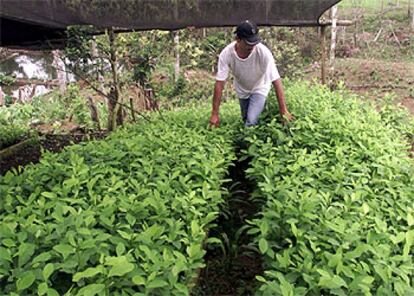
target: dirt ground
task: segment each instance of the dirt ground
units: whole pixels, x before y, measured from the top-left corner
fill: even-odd
[[[0,158],[0,176],[4,174],[12,168],[23,167],[29,164],[39,162],[42,156],[42,148],[46,151],[56,152],[60,152],[67,146],[78,143],[90,140],[97,139],[101,139],[105,137],[107,133],[103,131],[102,133],[88,134],[61,134],[57,135],[53,134],[46,134],[39,136],[40,139],[38,143],[34,143],[25,147],[25,148],[16,150],[14,154],[4,158]]]
[[[335,72],[332,81],[334,86],[342,81],[348,89],[368,99],[377,100],[383,99],[387,95],[394,95],[396,103],[406,107],[414,116],[414,62],[397,62],[369,59],[348,58],[344,59],[337,59],[335,65]],[[307,69],[309,79],[320,79],[320,66],[317,64]]]

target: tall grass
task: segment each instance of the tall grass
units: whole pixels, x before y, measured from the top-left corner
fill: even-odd
[[[380,11],[384,8],[385,9],[389,7],[396,7],[397,5],[400,7],[407,7],[409,0],[344,0],[340,2],[339,6],[343,8],[351,8],[355,7],[367,9],[367,10]]]

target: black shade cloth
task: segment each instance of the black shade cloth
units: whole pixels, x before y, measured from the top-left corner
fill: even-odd
[[[341,0],[0,0],[0,46],[32,48],[46,46],[53,47],[61,45],[65,38],[65,27],[72,25],[92,25],[98,28],[114,27],[123,30],[140,30],[159,29],[174,30],[189,27],[212,27],[235,26],[243,20],[250,19],[261,25],[290,26],[318,26],[320,15]]]

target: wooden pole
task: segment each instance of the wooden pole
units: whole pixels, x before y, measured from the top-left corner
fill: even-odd
[[[323,85],[326,85],[326,43],[326,26],[324,25],[322,26],[321,27],[321,60],[322,58],[321,65],[321,80]]]
[[[54,50],[53,52],[52,50],[53,61],[52,65],[53,65],[56,71],[56,75],[59,87],[60,94],[64,94],[66,90],[66,71],[64,62],[61,60],[64,59],[60,56],[63,56],[59,50]]]
[[[118,113],[121,112],[121,107],[118,103],[120,99],[120,86],[118,78],[118,67],[117,69],[118,62],[116,52],[116,44],[115,46],[116,38],[115,33],[113,28],[109,28],[107,32],[108,32],[108,36],[110,48],[110,57],[109,61],[111,66],[112,80],[113,85],[112,85],[109,97],[108,106],[108,130],[111,131],[115,130],[116,127],[119,120],[122,120],[122,116],[118,116]]]
[[[175,55],[174,74],[174,79],[176,83],[178,79],[180,74],[180,46],[179,35],[179,31],[174,31],[174,41]]]
[[[100,122],[97,108],[92,98],[93,97],[88,96],[88,105],[90,112],[92,121],[96,124],[97,129],[100,130]]]
[[[136,119],[134,109],[134,104],[133,99],[131,96],[129,99],[130,105],[131,115],[133,122],[136,122]]]
[[[336,48],[337,28],[337,5],[336,5],[331,8],[331,18],[332,22],[331,31],[331,43],[330,48],[329,69],[329,76],[332,78],[329,80],[332,80],[335,68],[335,52]]]

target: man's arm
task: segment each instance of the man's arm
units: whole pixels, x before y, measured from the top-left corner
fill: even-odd
[[[220,122],[219,117],[219,111],[221,100],[223,89],[224,89],[225,81],[220,81],[216,80],[214,90],[212,111],[210,121],[210,126],[218,127]]]
[[[276,96],[278,100],[280,114],[282,118],[283,122],[293,120],[293,116],[289,113],[286,104],[286,102],[283,88],[281,78],[278,79],[272,82],[273,85],[275,90]]]

